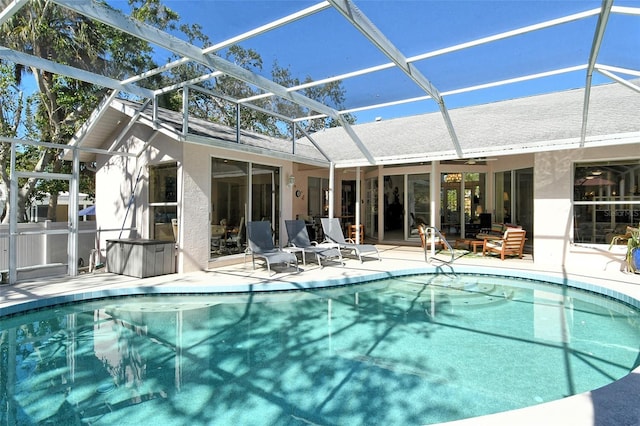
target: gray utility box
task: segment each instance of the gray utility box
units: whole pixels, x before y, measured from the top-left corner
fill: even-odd
[[[140,239],[118,239],[116,240],[107,240],[107,270],[113,273],[141,278],[167,274],[175,273],[175,243],[171,241],[150,240]]]

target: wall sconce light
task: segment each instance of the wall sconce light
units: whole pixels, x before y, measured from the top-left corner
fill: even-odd
[[[288,178],[287,186],[290,188],[292,188],[295,184],[295,176],[291,175]]]

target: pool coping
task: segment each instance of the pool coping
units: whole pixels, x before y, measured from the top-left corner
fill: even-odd
[[[636,308],[640,309],[640,299],[614,289],[584,281],[571,279],[544,272],[536,272],[511,269],[498,268],[466,265],[447,266],[446,271],[440,266],[431,266],[369,273],[355,276],[329,277],[319,280],[306,280],[299,282],[272,280],[260,283],[252,283],[204,285],[200,283],[193,285],[172,285],[156,286],[148,285],[117,288],[105,288],[87,291],[76,291],[66,294],[30,300],[13,304],[0,308],[0,318],[19,314],[23,312],[51,307],[70,303],[115,297],[149,295],[176,294],[192,295],[205,294],[268,292],[302,290],[350,285],[402,276],[424,274],[471,274],[490,275],[535,280],[566,286],[599,294],[620,301]]]
[[[350,261],[348,268],[312,269],[307,272],[266,276],[264,272],[246,270],[246,266],[233,266],[189,274],[154,277],[141,280],[108,274],[88,276],[85,281],[62,277],[56,280],[19,284],[14,288],[0,286],[0,317],[67,303],[120,296],[154,294],[198,294],[266,292],[335,287],[400,276],[439,272],[445,274],[460,273],[505,276],[542,281],[604,295],[636,307],[640,307],[640,274],[632,275],[617,271],[568,271],[564,268],[546,268],[529,261],[516,260],[512,262],[487,259],[463,259],[452,265],[439,265],[425,264],[421,250],[413,253],[400,248],[400,258],[385,258],[383,262],[374,262],[357,265]],[[458,426],[538,425],[543,421],[548,424],[586,426],[603,425],[610,426],[640,424],[640,366],[623,378],[595,390],[519,409],[445,423]],[[3,287],[12,293],[8,298]],[[220,285],[214,281],[223,281]]]

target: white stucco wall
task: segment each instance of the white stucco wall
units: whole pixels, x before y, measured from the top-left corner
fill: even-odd
[[[640,143],[613,147],[591,148],[545,152],[535,154],[534,219],[535,238],[534,249],[534,260],[536,264],[558,267],[567,266],[598,270],[621,269],[623,264],[623,251],[618,248],[610,250],[607,244],[573,244],[570,239],[573,231],[573,212],[572,208],[573,186],[573,169],[576,162],[592,160],[597,161],[626,159],[640,157]]]
[[[181,166],[182,187],[183,191],[178,192],[183,195],[179,200],[178,212],[179,230],[178,259],[178,272],[188,272],[206,269],[210,250],[209,236],[210,232],[209,205],[211,162],[211,149],[200,145],[184,145],[184,161]]]
[[[96,179],[96,218],[98,237],[98,242],[102,263],[106,258],[106,240],[122,238],[141,238],[140,229],[129,230],[138,226],[138,211],[134,205],[128,208],[130,200],[139,196],[141,188],[136,188],[135,184],[139,162],[138,158],[132,157],[98,155],[96,159],[97,168]],[[132,140],[130,145],[140,145],[140,141]]]
[[[148,165],[178,162],[178,229],[177,272],[190,272],[203,270],[209,267],[210,245],[210,228],[211,158],[216,157],[257,163],[281,168],[281,174],[280,241],[286,242],[286,229],[283,221],[292,217],[292,199],[296,188],[287,186],[287,178],[293,174],[291,161],[263,157],[255,154],[243,153],[197,144],[179,142],[159,134],[139,158],[98,155],[98,171],[96,175],[97,199],[96,203],[98,227],[114,230],[101,233],[101,246],[105,255],[106,239],[127,238],[149,238],[148,197]],[[126,144],[130,152],[137,152],[143,143],[142,139],[150,140],[149,135],[129,138]],[[136,227],[135,231],[120,231],[120,228]],[[133,193],[134,205],[126,209]],[[141,169],[140,180],[136,186],[137,177]]]
[[[286,242],[286,229],[283,221],[306,211],[306,198],[294,196],[295,189],[301,189],[305,195],[308,175],[322,175],[316,170],[294,169],[290,161],[196,144],[182,143],[161,135],[152,140],[150,148],[138,158],[99,155],[97,159],[99,171],[96,176],[97,198],[96,203],[98,228],[112,230],[100,232],[100,247],[105,255],[106,240],[114,238],[149,238],[147,178],[147,165],[174,161],[178,162],[178,215],[179,221],[178,272],[188,272],[206,269],[209,265],[211,206],[209,198],[211,190],[211,158],[216,157],[258,163],[281,168],[280,197],[281,201],[279,222],[280,241]],[[640,153],[640,143],[613,147],[553,151],[535,154],[534,165],[534,263],[559,267],[563,265],[598,269],[621,268],[623,256],[616,250],[610,251],[607,245],[575,245],[571,243],[573,223],[572,199],[573,193],[573,169],[575,162],[594,160],[615,160],[638,157]],[[490,165],[492,171],[531,166],[531,156],[511,156],[509,163],[499,160]],[[128,152],[136,152],[134,145],[141,146],[144,140],[149,140],[148,135],[138,134],[128,140]],[[290,188],[286,182],[291,175],[296,176],[296,184]],[[136,207],[127,209],[133,193]],[[139,170],[143,170],[140,182],[136,185]],[[130,227],[136,227],[136,231],[119,231]],[[491,188],[487,201],[490,206]]]
[[[287,186],[287,179],[292,173],[292,163],[288,161],[268,158],[248,153],[240,153],[223,149],[194,144],[184,144],[183,156],[184,160],[181,167],[183,195],[178,207],[179,227],[178,262],[180,272],[189,272],[207,269],[209,265],[210,253],[210,233],[211,203],[209,199],[211,191],[211,161],[213,157],[242,161],[247,161],[281,168],[281,180],[280,187],[281,193],[280,220],[280,241],[286,242],[286,229],[283,221],[292,217],[292,200],[295,189]]]

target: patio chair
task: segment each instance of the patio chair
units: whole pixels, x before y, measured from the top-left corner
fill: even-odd
[[[318,265],[322,268],[322,259],[328,259],[337,258],[343,267],[344,265],[341,252],[338,244],[332,243],[324,243],[320,244],[315,241],[311,241],[304,220],[285,220],[286,229],[288,236],[288,240],[290,245],[301,249],[303,261],[303,265],[306,265],[306,253],[315,254]]]
[[[222,242],[226,231],[224,226],[216,224],[210,226],[211,232],[211,239],[210,248],[211,254],[221,254],[226,247],[224,243]]]
[[[227,232],[227,239],[225,243],[228,250],[232,252],[244,252],[244,246],[246,243],[246,230],[245,219],[243,216],[240,221],[238,228],[234,228],[234,232]]]
[[[272,264],[279,264],[294,265],[298,272],[298,266],[297,257],[293,253],[286,251],[274,246],[270,222],[264,221],[252,221],[247,223],[247,237],[250,251],[252,258],[253,269],[255,269],[255,258],[263,259],[266,263],[267,269],[270,275]]]
[[[501,261],[505,259],[505,255],[517,255],[521,260],[523,256],[523,250],[525,241],[526,231],[518,228],[508,228],[501,239],[493,239],[485,238],[483,245],[483,256],[488,253],[495,253],[500,254]]]
[[[373,245],[369,244],[358,244],[351,240],[346,240],[345,238],[338,218],[321,218],[321,222],[325,239],[328,242],[337,243],[341,249],[351,250],[356,253],[361,263],[363,262],[362,255],[368,255],[375,254],[381,262],[382,260],[377,248]]]
[[[421,247],[424,249],[428,249],[431,245],[432,239],[435,247],[436,248],[443,250],[445,249],[445,243],[442,238],[446,238],[445,234],[441,233],[442,237],[438,236],[433,233],[427,231],[428,226],[425,224],[420,224],[418,227],[419,234],[421,241]]]

